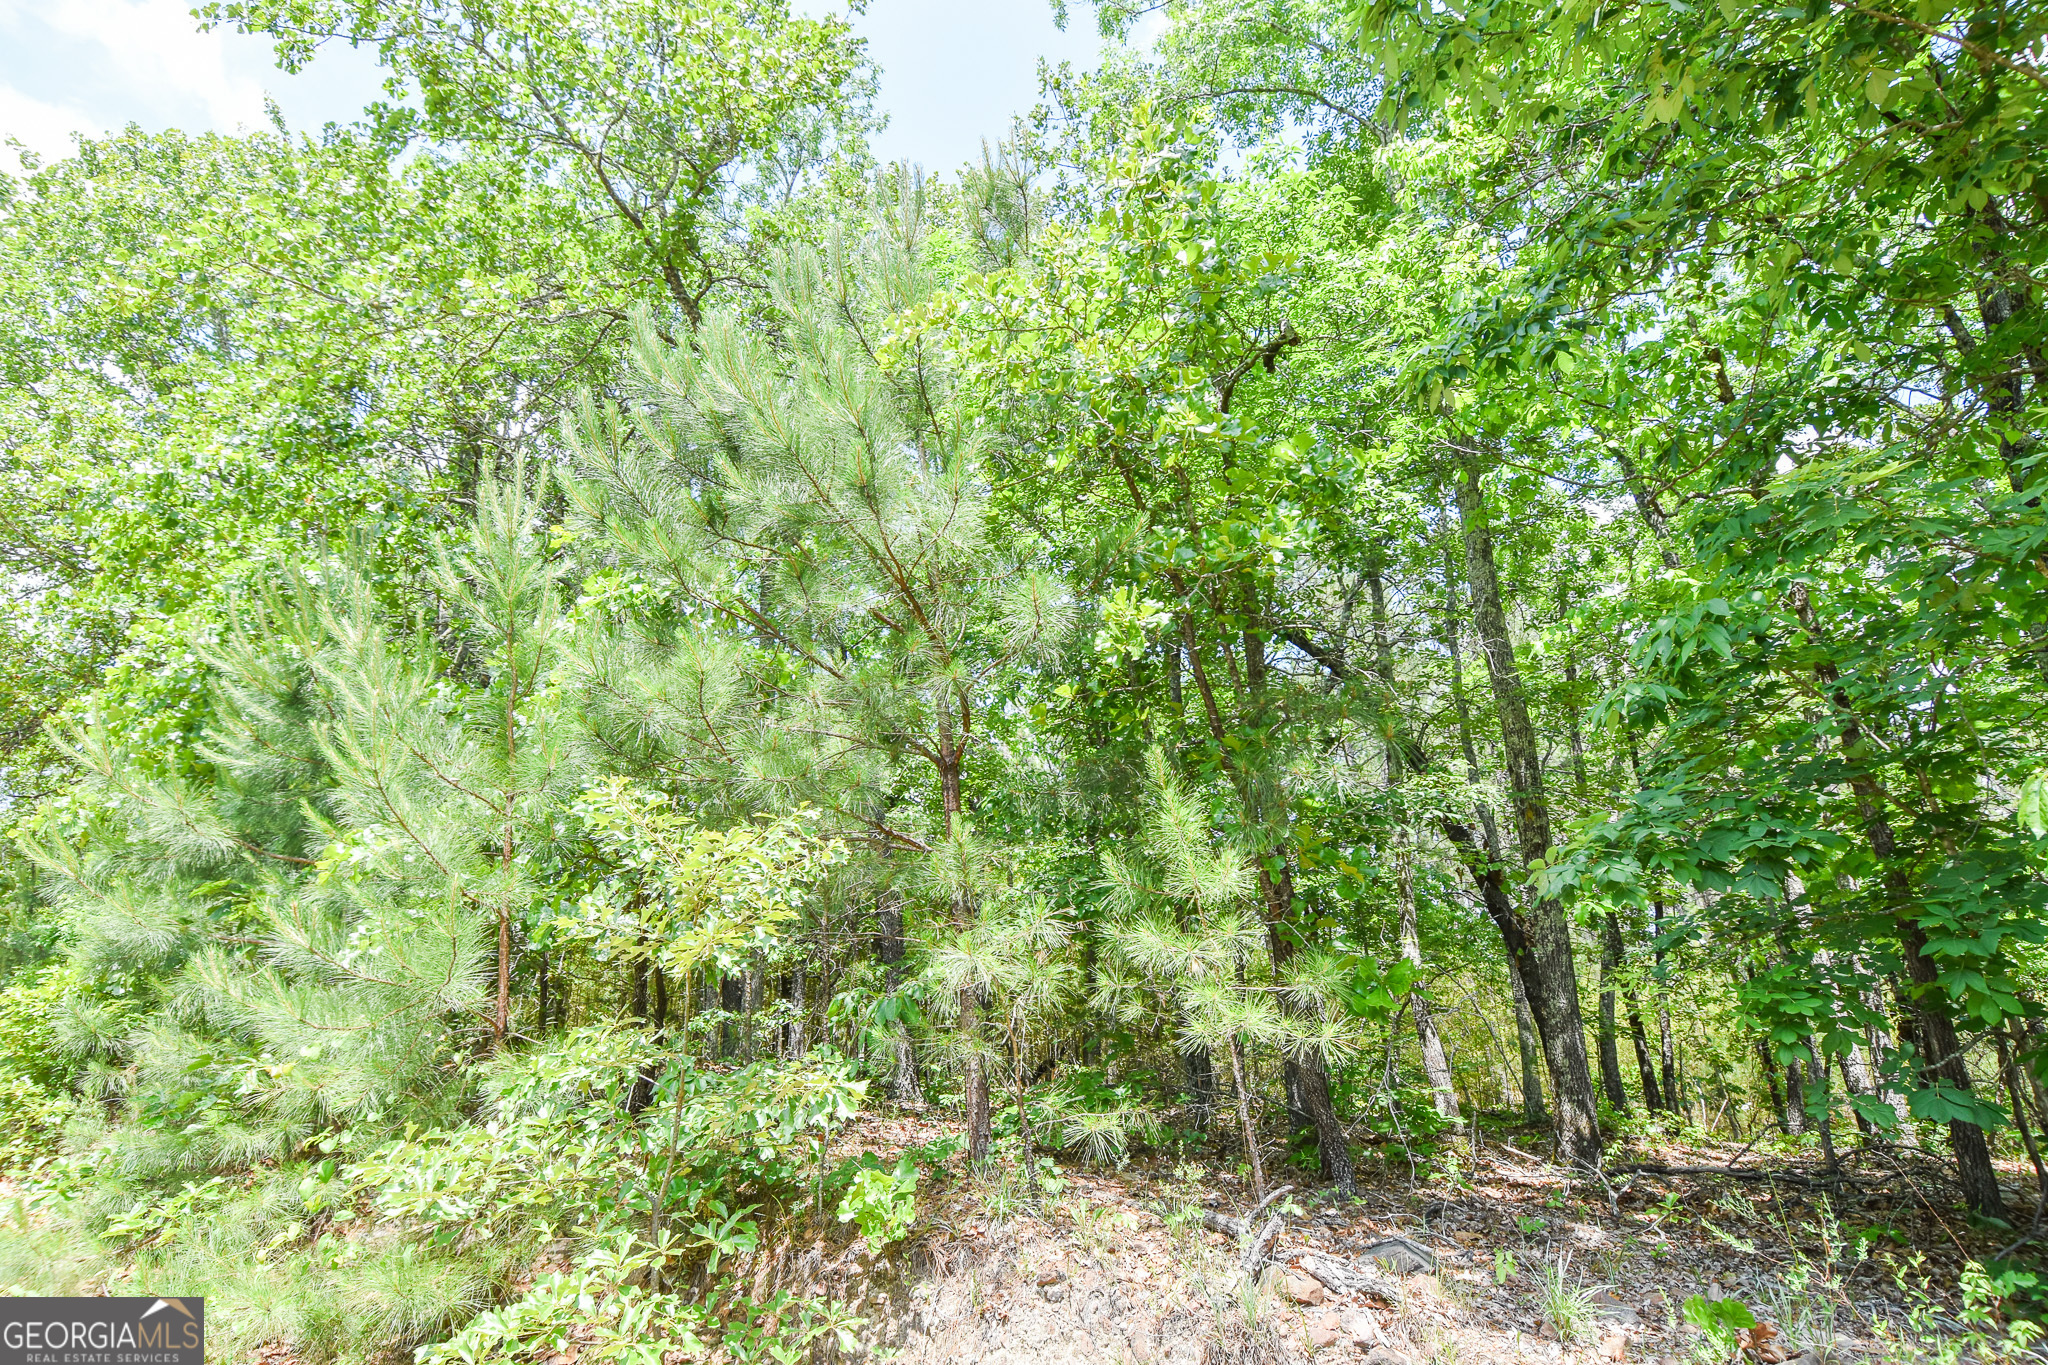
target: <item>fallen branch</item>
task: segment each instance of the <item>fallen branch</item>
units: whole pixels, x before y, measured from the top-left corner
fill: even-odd
[[[1376,1265],[1346,1261],[1322,1252],[1308,1249],[1296,1249],[1276,1254],[1274,1260],[1280,1263],[1294,1263],[1338,1297],[1364,1293],[1388,1303],[1399,1303],[1400,1288],[1394,1277]]]
[[[1245,1216],[1241,1218],[1206,1210],[1203,1215],[1203,1226],[1209,1230],[1228,1234],[1240,1238],[1247,1236],[1256,1219],[1271,1204],[1295,1189],[1291,1184],[1281,1186],[1271,1192]]]
[[[1283,1220],[1277,1215],[1268,1220],[1256,1236],[1248,1240],[1240,1255],[1240,1270],[1247,1279],[1255,1276],[1266,1260],[1268,1250],[1277,1242],[1282,1230]]]
[[[1538,1166],[1545,1166],[1549,1164],[1545,1159],[1536,1157],[1522,1151],[1504,1142],[1496,1141],[1492,1144],[1495,1148],[1509,1153],[1526,1161]]]
[[[1704,1166],[1672,1166],[1659,1163],[1630,1163],[1611,1168],[1620,1172],[1672,1176],[1723,1178],[1771,1183],[1781,1183],[1807,1188],[1830,1188],[1842,1185],[1861,1185],[1865,1183],[1845,1174],[1812,1177],[1790,1172],[1767,1171],[1748,1168]]]

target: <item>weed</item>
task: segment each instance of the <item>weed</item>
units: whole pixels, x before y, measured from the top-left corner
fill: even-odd
[[[1260,1323],[1262,1312],[1271,1290],[1272,1273],[1270,1269],[1265,1275],[1258,1277],[1246,1277],[1239,1287],[1238,1300],[1244,1328],[1249,1332],[1256,1331]]]
[[[1956,1321],[1950,1320],[1929,1293],[1923,1254],[1916,1252],[1902,1265],[1894,1266],[1893,1279],[1903,1302],[1907,1324],[1905,1331],[1884,1322],[1876,1324],[1874,1334],[1887,1349],[1886,1359],[1912,1360],[1918,1365],[1957,1365],[1965,1361],[1996,1365],[2038,1360],[2045,1329],[2040,1324],[2024,1318],[2000,1322],[1998,1285],[1978,1261],[1966,1264],[1960,1282],[1962,1305]]]
[[[1128,1213],[1081,1198],[1066,1201],[1062,1206],[1068,1213],[1077,1239],[1086,1251],[1099,1255],[1108,1250],[1119,1234],[1130,1229],[1135,1221]]]
[[[1776,1285],[1766,1285],[1760,1306],[1765,1316],[1776,1324],[1791,1350],[1803,1348],[1817,1365],[1832,1365],[1841,1359],[1837,1325],[1840,1290],[1831,1273],[1831,1259],[1824,1259],[1817,1265],[1796,1253],[1793,1264],[1784,1271]]]
[[[1516,1224],[1519,1232],[1525,1236],[1533,1236],[1544,1232],[1548,1226],[1547,1222],[1542,1218],[1530,1215],[1517,1215]]]
[[[1621,1242],[1609,1242],[1598,1250],[1596,1259],[1601,1277],[1611,1282],[1621,1278],[1630,1258],[1630,1254],[1635,1248],[1634,1238]]]
[[[1505,1247],[1497,1247],[1494,1254],[1494,1276],[1496,1285],[1504,1285],[1519,1272],[1513,1251]]]
[[[1732,1298],[1714,1299],[1694,1295],[1685,1300],[1681,1309],[1682,1318],[1703,1333],[1703,1341],[1696,1343],[1694,1354],[1699,1359],[1713,1358],[1725,1360],[1735,1353],[1739,1334],[1758,1327],[1757,1317],[1741,1301]]]
[[[1543,1315],[1557,1332],[1560,1339],[1567,1342],[1581,1341],[1591,1336],[1595,1325],[1593,1302],[1595,1288],[1581,1283],[1575,1287],[1570,1283],[1569,1272],[1570,1253],[1566,1252],[1555,1262],[1544,1267],[1538,1293]]]
[[[1192,1202],[1177,1202],[1160,1214],[1162,1224],[1177,1253],[1184,1256],[1195,1243],[1203,1224],[1203,1211],[1199,1205]]]
[[[983,1170],[976,1178],[976,1196],[985,1215],[997,1224],[1006,1224],[1027,1210],[1035,1202],[1036,1194],[1030,1174],[1012,1163],[1004,1163]]]
[[[907,1234],[915,1217],[918,1171],[914,1154],[905,1154],[893,1170],[884,1170],[878,1164],[857,1169],[839,1206],[838,1217],[841,1222],[856,1222],[871,1251],[878,1253],[886,1246]]]
[[[1667,1193],[1653,1205],[1650,1211],[1653,1215],[1652,1226],[1658,1226],[1679,1216],[1683,1211],[1683,1195],[1674,1191]]]

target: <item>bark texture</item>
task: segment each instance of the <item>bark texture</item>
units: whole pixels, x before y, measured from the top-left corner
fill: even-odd
[[[1550,815],[1536,738],[1506,619],[1488,513],[1476,466],[1466,463],[1454,485],[1462,524],[1473,623],[1485,658],[1496,707],[1519,847],[1525,865],[1547,858],[1551,850]],[[1587,1059],[1569,920],[1556,900],[1535,898],[1523,917],[1522,946],[1508,942],[1509,953],[1515,957],[1543,1048],[1554,1096],[1554,1130],[1560,1157],[1577,1168],[1598,1168],[1602,1145],[1592,1079]]]

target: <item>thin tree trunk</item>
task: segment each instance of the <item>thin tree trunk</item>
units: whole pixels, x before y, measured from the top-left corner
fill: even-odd
[[[1780,1129],[1789,1136],[1792,1131],[1790,1117],[1786,1099],[1778,1081],[1778,1070],[1765,1039],[1757,1038],[1754,1045],[1761,1072],[1766,1081],[1772,1106]]]
[[[2048,1169],[2044,1164],[2029,1122],[2018,1079],[2013,1042],[2009,1025],[2001,1024],[1994,1034],[1999,1056],[2001,1076],[2006,1088],[2016,1126],[2037,1178],[2037,1201],[2048,1202]]]
[[[1619,1058],[1617,1028],[1617,978],[1622,967],[1623,945],[1618,919],[1611,909],[1602,915],[1602,978],[1599,1008],[1598,1048],[1602,1081],[1610,1106],[1619,1114],[1628,1114],[1629,1106]]]
[[[1265,1193],[1265,1180],[1257,1133],[1250,1113],[1243,1050],[1240,1040],[1233,1034],[1230,1049],[1238,1118],[1252,1178],[1254,1199],[1263,1203]]]
[[[745,1057],[751,1061],[758,1056],[759,1042],[756,1025],[756,1016],[760,1008],[764,991],[764,969],[758,959],[744,971],[743,982],[744,998],[742,1036]]]
[[[1432,1092],[1434,1108],[1440,1117],[1455,1122],[1461,1119],[1455,1089],[1455,1080],[1435,1021],[1433,1005],[1421,980],[1423,965],[1417,930],[1412,868],[1405,831],[1398,839],[1396,851],[1400,892],[1400,930],[1402,955],[1414,967],[1416,978],[1410,996],[1424,1071]]]
[[[1912,911],[1913,891],[1877,782],[1861,773],[1848,780],[1865,828],[1867,843],[1883,875],[1886,898],[1913,991],[1909,1000],[1919,1029],[1921,1076],[1970,1096],[1972,1084],[1954,1024],[1940,1003],[1939,969],[1927,950],[1924,931]],[[2006,1214],[1985,1134],[1976,1123],[1952,1118],[1947,1125],[1964,1202],[1979,1215],[2002,1219]],[[1864,740],[1861,721],[1853,709],[1836,665],[1825,660],[1813,666],[1814,677],[1833,701],[1840,724],[1840,748],[1853,761]],[[1818,644],[1826,639],[1805,587],[1796,583],[1787,596],[1806,634]]]
[[[1348,1196],[1356,1193],[1355,1175],[1349,1153],[1347,1135],[1335,1112],[1328,1075],[1322,1058],[1313,1052],[1307,1052],[1292,1061],[1298,1074],[1299,1098],[1317,1138],[1321,1177],[1332,1182],[1340,1194]],[[1272,916],[1269,908],[1268,946],[1276,983],[1282,981],[1294,951],[1292,942],[1284,935],[1281,919]],[[1262,865],[1258,874],[1269,907],[1277,903],[1292,904],[1292,875],[1285,870],[1276,879]]]
[[[1454,484],[1464,536],[1474,626],[1488,664],[1524,866],[1546,859],[1552,850],[1549,812],[1536,740],[1514,654],[1501,594],[1488,515],[1476,467],[1468,462]],[[1526,911],[1523,933],[1528,947],[1522,965],[1525,988],[1548,1064],[1555,1100],[1555,1132],[1560,1154],[1568,1164],[1585,1170],[1599,1167],[1602,1144],[1592,1078],[1588,1068],[1569,920],[1557,900],[1541,897]]]
[[[1877,1086],[1865,1048],[1861,1043],[1856,1043],[1837,1058],[1850,1106],[1860,1134],[1867,1138],[1875,1134],[1875,1126],[1855,1103],[1858,1098],[1877,1094]]]
[[[636,956],[633,962],[630,995],[630,1008],[632,1016],[643,1031],[649,1028],[649,988],[650,964],[645,956]],[[652,1100],[655,1079],[651,1062],[641,1069],[628,1095],[627,1108],[629,1113],[636,1116],[644,1111]]]
[[[1653,931],[1657,945],[1655,949],[1655,972],[1657,984],[1659,1035],[1659,1055],[1663,1085],[1663,1096],[1669,1113],[1683,1114],[1682,1092],[1678,1084],[1675,1043],[1668,1003],[1668,992],[1663,969],[1665,954],[1662,944],[1662,924],[1665,908],[1662,902],[1653,900]]]
[[[1814,1038],[1808,1037],[1807,1048],[1810,1074],[1819,1088],[1817,1125],[1825,1164],[1829,1170],[1837,1170],[1839,1165],[1833,1139],[1833,1101],[1828,1070],[1823,1052]]]
[[[1632,991],[1624,993],[1627,1020],[1646,1107],[1653,1112],[1661,1111],[1664,1107],[1641,1013]]]
[[[1011,1036],[1011,1077],[1020,1148],[1021,1161],[1025,1169],[1030,1169],[1033,1155],[1033,1141],[1026,1100],[1025,1051],[1022,1037],[1014,1031]]]
[[[1183,1054],[1187,1091],[1189,1097],[1188,1112],[1194,1126],[1206,1136],[1213,1120],[1216,1097],[1216,1079],[1212,1055],[1207,1047],[1198,1047]]]
[[[722,1016],[719,1027],[720,1055],[729,1059],[737,1055],[741,1025],[738,1021],[743,1015],[745,999],[744,985],[741,977],[721,974],[719,981],[719,1004]]]
[[[1678,1075],[1675,1040],[1669,1008],[1659,1008],[1660,1047],[1660,1060],[1666,1103],[1672,1113],[1683,1114],[1685,1105],[1684,1091]]]
[[[809,1042],[808,1035],[809,1009],[807,995],[808,973],[800,963],[792,973],[792,996],[793,1016],[789,1046],[790,1056],[800,1059],[807,1055]]]
[[[508,1036],[511,954],[510,913],[509,905],[500,902],[497,919],[497,958],[496,991],[492,1028],[494,1048],[502,1049]]]
[[[1896,922],[1908,972],[1915,986],[1921,988],[1918,1004],[1920,1035],[1928,1050],[1921,1056],[1922,1075],[1934,1078],[1966,1094],[1972,1094],[1972,1085],[1955,1025],[1933,1001],[1939,972],[1927,949],[1925,935],[1917,921],[1903,914]],[[1979,1125],[1962,1119],[1951,1119],[1948,1124],[1951,1146],[1965,1203],[1977,1214],[2002,1220],[2007,1216],[1985,1134]]]
[[[1547,1125],[1549,1121],[1544,1101],[1540,1062],[1541,1053],[1536,1027],[1520,973],[1511,969],[1509,976],[1516,1020],[1520,1060],[1522,1106],[1525,1120],[1532,1125]]]
[[[1454,1079],[1423,981],[1424,964],[1419,938],[1410,835],[1404,822],[1393,831],[1401,954],[1414,968],[1415,979],[1410,996],[1422,1061],[1438,1116],[1456,1122],[1459,1118]],[[1383,581],[1377,567],[1366,574],[1374,631],[1376,668],[1384,697],[1383,708],[1391,719],[1383,724],[1386,734],[1386,775],[1389,791],[1397,793],[1407,762],[1401,752],[1404,743],[1403,726],[1392,710],[1395,680]]]
[[[901,902],[891,891],[884,891],[877,904],[877,956],[883,968],[885,988],[893,996],[901,990],[906,949],[903,931]],[[900,1013],[888,1030],[892,1059],[888,1087],[891,1097],[899,1106],[922,1109],[925,1103],[907,1020],[902,1018]]]
[[[1356,1192],[1346,1133],[1336,1115],[1323,1058],[1311,1053],[1291,1061],[1293,1086],[1316,1134],[1322,1174],[1345,1196]],[[1290,933],[1295,916],[1293,877],[1284,844],[1263,849],[1256,866],[1275,985],[1282,983],[1294,946]],[[1213,738],[1224,753],[1230,753],[1229,734],[1199,650],[1190,613],[1180,613],[1180,627],[1189,667]],[[1255,711],[1266,707],[1264,639],[1254,625],[1259,615],[1258,604],[1248,593],[1244,604],[1246,625],[1241,636],[1245,659],[1244,685]],[[1230,770],[1247,824],[1257,829],[1265,824],[1255,776],[1232,758]]]
[[[968,1136],[967,1158],[970,1165],[981,1165],[992,1155],[992,1108],[990,1085],[980,1043],[981,1007],[974,987],[963,988],[958,995],[958,1026],[965,1050],[963,1073],[963,1099]],[[949,724],[939,770],[946,839],[953,839],[962,807],[961,782],[963,747],[953,742]],[[954,912],[956,929],[964,931],[971,926],[972,910],[964,895],[956,898]]]

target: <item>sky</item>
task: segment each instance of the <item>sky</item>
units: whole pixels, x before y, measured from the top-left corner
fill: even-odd
[[[188,10],[195,0],[0,0],[0,142],[15,138],[46,157],[65,154],[74,131],[92,136],[136,122],[146,129],[233,130],[266,126],[265,97],[275,99],[290,126],[310,131],[329,121],[348,121],[382,92],[373,54],[341,47],[327,48],[301,75],[288,75],[274,66],[268,41],[227,32],[200,33]],[[943,173],[979,156],[981,139],[1000,137],[1036,101],[1038,58],[1090,65],[1099,46],[1089,5],[1077,2],[1068,32],[1056,29],[1048,0],[874,0],[855,22],[883,71],[881,101],[892,123],[874,144],[882,161],[911,160]],[[797,1],[810,14],[839,8],[828,0]],[[0,149],[0,166],[12,170],[16,161]]]

